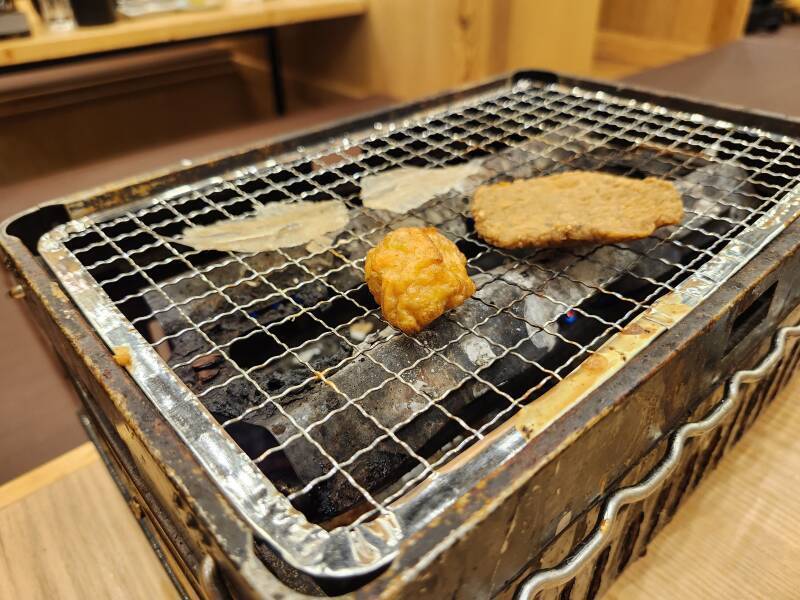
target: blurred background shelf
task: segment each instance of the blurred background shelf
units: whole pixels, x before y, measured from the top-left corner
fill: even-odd
[[[27,16],[32,30],[32,36],[0,41],[0,67],[25,64],[139,47],[279,26],[320,19],[327,19],[364,14],[368,0],[269,0],[227,5],[217,9],[166,14],[135,19],[122,19],[112,24],[89,27],[79,27],[69,32],[52,32],[47,30],[29,0],[17,0],[16,7]]]
[[[696,55],[742,37],[751,0],[572,0],[567,11],[563,3],[532,0],[255,0],[215,9],[120,20],[116,23],[59,33],[47,31],[29,0],[17,0],[16,6],[28,16],[33,35],[0,41],[0,104],[0,185],[27,180],[55,171],[78,167],[98,160],[274,118],[281,114],[380,97],[406,101],[519,69],[543,69],[599,78],[617,79]]]

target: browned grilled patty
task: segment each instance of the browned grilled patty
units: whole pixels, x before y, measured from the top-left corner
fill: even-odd
[[[482,186],[476,190],[472,203],[472,212],[478,234],[488,242],[499,247],[510,248],[556,246],[582,242],[610,243],[648,237],[659,227],[679,223],[683,215],[683,206],[680,194],[672,183],[654,178],[640,180],[594,172],[575,171],[535,178]]]

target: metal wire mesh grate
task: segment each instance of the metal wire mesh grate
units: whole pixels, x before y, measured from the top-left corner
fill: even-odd
[[[372,131],[285,162],[260,165],[230,180],[221,179],[155,199],[145,206],[74,229],[63,243],[114,303],[278,489],[311,520],[329,529],[360,524],[391,510],[391,504],[564,377],[629,322],[719,254],[732,240],[748,249],[744,234],[792,189],[800,168],[800,153],[795,140],[605,94],[557,85],[523,83],[403,123],[377,124]],[[359,180],[366,175],[403,166],[437,167],[479,160],[485,182],[541,175],[572,169],[597,170],[633,177],[653,176],[673,180],[683,194],[686,216],[681,226],[663,228],[648,239],[630,243],[549,250],[507,251],[489,246],[475,234],[469,212],[469,194],[448,192],[404,216],[361,207]],[[416,224],[431,224],[453,240],[468,258],[468,270],[479,288],[474,298],[413,338],[386,326],[362,279],[365,253],[393,228]],[[334,239],[268,253],[252,254],[193,250],[175,241],[186,227],[246,217],[267,202],[343,199],[351,213],[350,225]]]

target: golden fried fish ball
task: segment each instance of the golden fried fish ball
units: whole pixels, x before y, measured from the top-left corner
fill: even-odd
[[[365,278],[371,293],[381,307],[384,318],[395,327],[408,334],[417,333],[445,312],[460,305],[475,292],[475,285],[466,273],[466,258],[452,242],[432,227],[404,227],[391,232],[374,248],[366,255]]]

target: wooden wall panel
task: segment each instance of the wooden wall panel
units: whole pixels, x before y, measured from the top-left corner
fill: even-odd
[[[744,34],[752,3],[752,0],[717,0],[715,16],[712,22],[710,31],[709,40],[714,44],[720,44],[738,39]]]
[[[532,67],[566,72],[574,74],[590,74],[600,11],[600,1],[589,0],[558,2],[511,0],[511,9],[508,63],[504,66],[508,69]],[[497,43],[503,34],[499,32],[492,42]]]
[[[518,68],[542,68],[584,74],[590,71],[601,0],[571,0],[567,3],[541,0],[372,0],[366,17],[300,25],[280,30],[287,79],[290,85],[315,86],[328,92],[354,97],[378,94],[409,100]]]
[[[660,66],[708,51],[724,43],[737,39],[743,35],[752,0],[603,0],[597,38],[596,61],[629,67],[633,71]]]
[[[708,47],[736,39],[742,35],[752,0],[639,0],[603,0],[600,21],[600,28],[605,31],[611,31],[630,34],[652,39],[667,40],[677,43]]]

